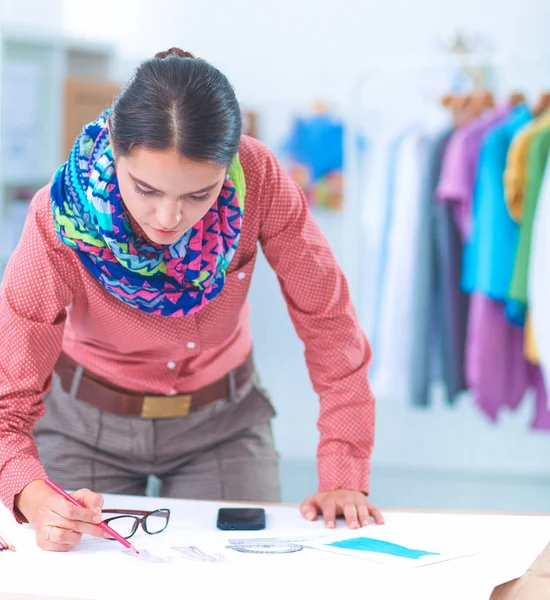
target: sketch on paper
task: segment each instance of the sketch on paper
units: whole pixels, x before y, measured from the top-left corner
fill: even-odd
[[[162,563],[181,564],[181,560],[212,564],[225,562],[229,559],[223,553],[223,548],[244,554],[269,554],[276,555],[296,553],[309,548],[309,542],[319,542],[320,540],[333,541],[335,537],[324,534],[322,535],[315,535],[276,537],[218,539],[217,543],[204,546],[189,545],[181,546],[170,545],[166,552],[157,548],[162,555],[154,554],[142,548],[138,548],[138,556],[129,550],[121,550],[124,554],[138,560],[151,563],[164,564]]]
[[[187,546],[183,547],[173,547],[172,549],[181,553],[184,557],[201,562],[223,562],[226,558],[221,554],[209,554],[205,553],[196,546]]]
[[[353,536],[348,536],[337,539],[326,540],[308,543],[308,547],[316,549],[354,557],[386,565],[413,567],[424,566],[474,555],[479,553],[477,549],[455,547],[451,544],[443,544],[429,550],[421,549],[423,544],[417,544],[418,540],[402,540],[403,543],[363,535]]]
[[[358,537],[349,539],[332,542],[326,545],[338,548],[361,551],[384,554],[410,559],[417,560],[424,556],[430,555],[437,556],[441,553],[421,550],[408,547],[378,539],[363,537]]]
[[[138,549],[139,554],[135,554],[132,550],[122,550],[123,553],[136,559],[151,563],[168,563],[172,562],[172,558],[162,558],[151,554],[147,551],[143,549]]]

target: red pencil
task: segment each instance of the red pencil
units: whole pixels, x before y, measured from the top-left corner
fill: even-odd
[[[8,550],[15,551],[15,547],[0,530],[0,549],[4,549]]]
[[[118,541],[124,546],[137,554],[139,554],[138,550],[125,539],[105,523],[102,522],[97,525],[100,527],[112,537]],[[86,508],[72,496],[50,479],[47,478],[43,480],[49,487],[61,495],[67,500],[73,504],[82,508]]]

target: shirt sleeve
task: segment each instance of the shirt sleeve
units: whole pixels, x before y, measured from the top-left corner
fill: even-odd
[[[435,194],[439,202],[451,204],[455,221],[463,240],[469,236],[471,207],[474,179],[468,169],[469,163],[465,131],[457,130],[451,137],[445,151],[438,185]]]
[[[54,366],[60,352],[66,315],[66,308],[71,302],[71,284],[74,272],[56,241],[52,215],[47,212],[47,191],[40,191],[31,204],[21,239],[7,266],[0,288],[0,337],[2,344],[0,355],[0,500],[12,511],[19,522],[25,522],[25,518],[14,506],[14,498],[27,484],[45,476],[32,434],[35,422],[44,414],[43,397],[49,388]]]
[[[520,131],[512,141],[508,153],[506,166],[503,178],[505,186],[505,193],[507,205],[510,215],[516,222],[520,222],[522,217],[523,207],[523,200],[526,183],[527,157],[530,138],[533,129],[531,124],[527,129]]]
[[[467,158],[464,131],[458,130],[453,133],[445,150],[438,185],[436,191],[436,197],[441,202],[461,204],[468,202],[472,192],[467,173]]]
[[[374,438],[375,401],[368,380],[368,368],[371,357],[370,345],[360,327],[351,300],[347,282],[333,255],[329,245],[309,211],[304,194],[285,172],[272,154],[266,150],[266,161],[263,170],[260,242],[267,260],[276,273],[294,326],[305,347],[305,358],[314,390],[320,397],[320,413],[318,423],[320,438],[317,452],[318,464],[319,490],[350,489],[369,493],[370,461]]]

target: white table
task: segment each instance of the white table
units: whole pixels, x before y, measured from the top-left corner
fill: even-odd
[[[364,597],[370,600],[423,599],[488,600],[494,587],[523,574],[548,543],[550,536],[550,516],[384,510],[387,525],[394,530],[425,532],[431,540],[438,535],[486,550],[484,554],[419,568],[399,570],[357,559],[308,549],[293,554],[275,555],[251,555],[224,549],[224,563],[201,564],[181,559],[171,564],[148,564],[122,554],[120,545],[113,542],[83,542],[69,553],[42,552],[35,544],[33,529],[18,525],[3,507],[0,512],[0,527],[17,547],[17,552],[0,552],[0,600],[28,595],[52,598],[87,600],[114,598],[184,599],[237,598],[244,600],[255,598],[339,598]],[[141,531],[131,539],[135,546],[163,556],[172,545],[197,545],[209,551],[224,547],[229,537],[294,537],[326,533],[322,522],[306,523],[295,506],[266,505],[267,529],[261,532],[220,532],[215,526],[217,509],[227,503],[203,502],[157,498],[105,495],[105,508],[142,509],[170,508],[172,514],[168,530],[157,536],[148,536]]]

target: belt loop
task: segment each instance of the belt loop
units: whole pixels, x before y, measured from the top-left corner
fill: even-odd
[[[232,402],[236,402],[237,398],[237,390],[236,385],[235,370],[231,370],[228,375],[229,393],[229,400]]]
[[[70,392],[70,397],[74,399],[77,398],[78,389],[80,384],[80,382],[84,372],[84,367],[80,365],[77,365],[73,378],[71,385]]]

